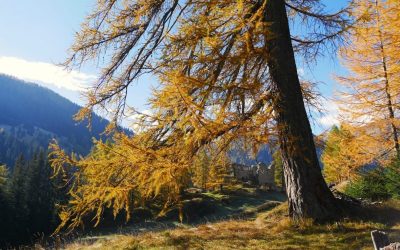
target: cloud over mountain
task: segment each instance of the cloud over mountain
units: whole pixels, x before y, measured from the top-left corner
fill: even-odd
[[[39,82],[74,91],[81,91],[85,89],[91,81],[95,80],[96,76],[73,70],[69,71],[62,67],[49,63],[34,61],[28,61],[24,59],[13,57],[4,57],[0,57],[0,73],[9,75],[28,81]]]

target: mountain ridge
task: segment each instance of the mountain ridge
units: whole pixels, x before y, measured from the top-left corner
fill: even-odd
[[[41,148],[47,149],[48,142],[53,139],[57,139],[63,148],[70,152],[75,152],[83,155],[88,154],[92,146],[92,138],[99,139],[102,133],[109,122],[94,113],[90,131],[84,122],[77,123],[73,119],[73,115],[76,114],[81,107],[75,103],[47,88],[41,86],[35,83],[24,81],[14,77],[0,74],[0,163],[6,163],[8,166],[12,166],[19,150],[28,158],[32,155],[33,151],[37,150]]]

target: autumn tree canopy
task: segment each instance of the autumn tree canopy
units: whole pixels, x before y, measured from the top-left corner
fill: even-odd
[[[324,167],[323,171],[325,179],[330,183],[338,183],[352,180],[358,176],[363,167],[369,165],[376,164],[374,150],[380,146],[376,143],[372,143],[368,135],[356,130],[355,128],[348,124],[341,124],[340,127],[334,126],[329,132],[327,136],[326,141],[321,159]]]
[[[400,157],[400,150],[398,134],[399,126],[400,76],[400,37],[399,28],[400,20],[399,15],[400,5],[398,1],[370,0],[366,1],[355,1],[351,13],[359,20],[348,35],[349,44],[342,49],[340,54],[345,67],[349,70],[349,74],[337,78],[343,87],[340,93],[340,104],[344,121],[351,124],[358,134],[364,134],[363,139],[376,146],[371,152],[376,160],[390,160],[394,156]]]
[[[73,179],[75,184],[71,191],[73,198],[60,215],[63,221],[62,226],[75,227],[81,223],[83,217],[95,210],[95,218],[99,221],[105,207],[112,207],[115,213],[124,209],[128,211],[140,200],[163,199],[166,207],[179,203],[181,194],[189,180],[189,171],[194,159],[203,148],[212,144],[218,153],[226,150],[233,141],[243,137],[256,147],[267,142],[272,138],[279,138],[284,166],[286,188],[289,199],[289,213],[296,219],[307,217],[319,220],[334,216],[337,210],[335,200],[323,180],[304,103],[313,103],[314,91],[310,84],[301,84],[298,77],[294,54],[303,55],[308,60],[334,47],[348,27],[349,19],[347,9],[334,13],[325,13],[323,4],[315,0],[257,0],[232,1],[228,0],[196,1],[161,0],[99,0],[94,11],[87,19],[77,36],[67,66],[78,66],[90,60],[98,60],[104,63],[99,79],[87,93],[87,104],[76,117],[80,119],[89,118],[93,110],[100,110],[111,114],[115,123],[125,115],[135,114],[139,116],[136,126],[140,132],[131,137],[117,132],[112,146],[96,141],[96,153],[79,159],[73,159],[65,154],[55,143],[52,147],[53,168],[60,171],[66,164],[77,166],[77,171]],[[128,89],[140,76],[150,73],[157,77],[160,82],[149,101],[152,114],[143,114],[126,105]],[[290,31],[290,23],[303,26],[306,31],[298,34]]]

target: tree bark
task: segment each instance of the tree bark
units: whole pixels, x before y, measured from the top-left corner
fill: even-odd
[[[383,66],[385,82],[385,89],[387,101],[387,106],[390,120],[390,124],[392,129],[392,132],[394,147],[396,151],[396,155],[399,160],[400,158],[400,148],[398,136],[398,130],[393,121],[394,121],[395,116],[394,115],[394,111],[392,102],[392,98],[390,92],[388,75],[387,70],[386,58],[384,54],[384,49],[382,44],[381,49],[383,54],[383,58],[382,63],[383,61]]]
[[[285,0],[266,0],[267,2],[265,13],[266,22],[270,23],[270,31],[273,33],[268,35],[267,49],[268,57],[268,65],[274,86],[276,97],[274,108],[277,116],[277,121],[280,146],[284,168],[285,182],[288,199],[290,216],[295,220],[309,218],[315,221],[322,221],[336,217],[338,210],[338,203],[323,178],[319,164],[311,128],[305,108],[291,40],[288,20],[285,3]]]

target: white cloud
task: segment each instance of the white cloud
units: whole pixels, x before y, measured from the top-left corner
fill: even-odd
[[[324,110],[323,114],[319,117],[318,121],[323,127],[328,128],[332,127],[334,125],[339,125],[340,121],[339,120],[339,106],[334,101],[330,100],[326,100],[322,103],[322,107]]]
[[[298,75],[301,77],[304,77],[305,76],[305,72],[303,68],[297,68]]]
[[[59,88],[63,88],[74,91],[81,91],[85,89],[91,81],[95,80],[97,78],[93,75],[86,74],[75,70],[69,71],[64,68],[63,67],[48,63],[33,61],[28,61],[23,59],[12,57],[0,57],[0,73],[10,75],[27,81],[40,82],[58,87]]]
[[[339,120],[338,120],[336,115],[332,114],[327,114],[329,115],[325,115],[320,118],[319,121],[321,125],[327,128],[332,127],[334,125],[339,125]]]
[[[134,131],[134,133],[139,133],[144,131],[145,127],[142,126],[143,122],[147,124],[148,125],[157,125],[156,121],[152,121],[151,116],[154,114],[152,110],[148,109],[146,109],[140,112],[135,112],[134,110],[128,111],[132,114],[128,114],[124,119],[124,125],[128,127]]]

